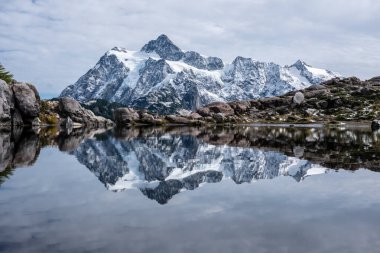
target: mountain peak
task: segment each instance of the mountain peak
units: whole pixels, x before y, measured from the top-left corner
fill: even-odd
[[[294,67],[298,69],[299,70],[305,69],[307,67],[312,67],[306,63],[306,62],[299,59],[300,60],[298,60],[292,65],[289,67]]]
[[[183,57],[183,53],[181,49],[174,44],[169,38],[167,35],[163,34],[159,36],[158,36],[156,40],[152,40],[145,44],[141,50],[142,51],[148,53],[154,52],[158,54],[161,58],[175,61],[179,60]]]

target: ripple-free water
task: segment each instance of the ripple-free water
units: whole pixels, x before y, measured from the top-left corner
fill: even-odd
[[[118,129],[105,132],[77,131],[60,135],[47,130],[34,131],[26,130],[16,133],[0,133],[0,252],[367,252],[377,252],[380,246],[380,220],[377,216],[380,212],[380,147],[377,133],[361,128],[350,129],[296,128],[268,126],[226,128],[168,128]]]

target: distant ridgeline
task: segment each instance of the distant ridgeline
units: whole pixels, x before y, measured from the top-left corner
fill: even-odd
[[[282,95],[290,91],[301,89],[326,81],[339,76],[337,73],[327,70],[314,68],[299,60],[291,66],[283,66],[273,63],[261,62],[250,58],[238,57],[231,63],[226,63],[216,57],[205,57],[194,51],[183,51],[178,47],[165,35],[161,35],[155,40],[150,41],[139,51],[131,51],[117,47],[110,50],[103,55],[95,66],[85,74],[75,83],[64,89],[61,95],[71,97],[83,103],[98,99],[114,102],[136,109],[147,109],[152,112],[163,114],[171,114],[183,109],[194,111],[199,108],[213,102],[224,102]]]

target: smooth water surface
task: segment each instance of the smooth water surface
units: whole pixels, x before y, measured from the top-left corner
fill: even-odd
[[[380,247],[380,195],[380,134],[361,127],[328,129],[324,128],[296,128],[269,126],[242,127],[231,128],[158,128],[118,129],[101,132],[79,130],[69,133],[57,133],[53,130],[43,129],[39,131],[0,132],[0,252],[377,252]]]

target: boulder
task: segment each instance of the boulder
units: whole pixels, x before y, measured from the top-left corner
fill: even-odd
[[[247,111],[250,107],[250,102],[248,101],[240,101],[238,102],[232,102],[229,104],[234,110],[236,114],[239,114],[247,112]]]
[[[36,89],[33,85],[25,83],[16,83],[12,85],[12,87],[15,99],[15,105],[19,110],[25,122],[25,119],[30,119],[31,121],[35,118],[38,117],[40,110],[40,98],[38,93]]]
[[[189,117],[190,119],[197,120],[201,120],[203,117],[199,114],[195,112],[194,112],[190,114]]]
[[[139,114],[134,110],[131,108],[118,108],[116,109],[115,109],[113,114],[114,120],[117,125],[127,125],[132,124],[140,118]]]
[[[84,125],[88,127],[104,127],[110,125],[111,121],[105,118],[100,116],[96,116],[93,112],[82,107],[79,102],[71,98],[65,97],[59,98],[59,116],[65,118],[70,117],[74,124],[77,123]]]
[[[197,114],[201,115],[203,117],[209,117],[211,113],[209,108],[208,107],[205,107],[201,108],[197,110]]]
[[[210,111],[216,114],[217,113],[222,113],[226,116],[229,116],[234,114],[234,110],[229,104],[221,102],[214,102],[207,106]]]
[[[12,91],[10,87],[5,81],[1,80],[0,81],[0,124],[10,124],[12,116],[11,114],[14,107],[14,103]]]
[[[294,96],[293,97],[293,103],[297,104],[298,105],[302,104],[303,103],[305,98],[303,93],[301,92],[296,92]]]

